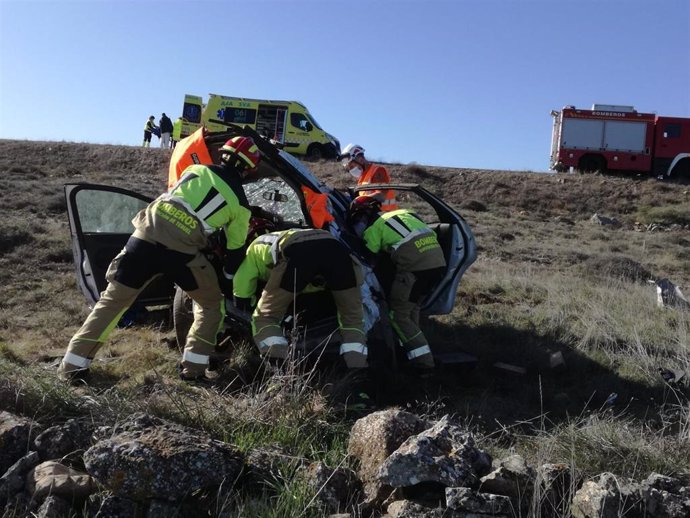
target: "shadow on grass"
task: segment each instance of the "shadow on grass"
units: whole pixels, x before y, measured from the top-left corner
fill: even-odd
[[[614,371],[615,367],[592,359],[551,337],[542,335],[532,330],[518,330],[505,325],[451,326],[433,321],[428,323],[426,334],[435,353],[461,351],[475,356],[478,360],[473,363],[440,365],[432,376],[421,378],[414,373],[405,370],[405,360],[399,358],[400,369],[394,373],[387,373],[383,399],[385,404],[406,406],[413,410],[438,414],[450,412],[470,420],[483,427],[493,429],[535,419],[541,416],[553,425],[573,416],[604,408],[612,408],[638,418],[650,417],[664,398],[665,392],[662,382],[651,386],[636,380],[626,379]],[[551,359],[557,360],[562,356],[562,363],[554,366]],[[499,362],[508,366],[498,367]]]

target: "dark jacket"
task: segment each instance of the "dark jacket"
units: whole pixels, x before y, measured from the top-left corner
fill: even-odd
[[[170,118],[164,115],[160,118],[159,124],[161,133],[172,133],[173,129],[173,124]]]

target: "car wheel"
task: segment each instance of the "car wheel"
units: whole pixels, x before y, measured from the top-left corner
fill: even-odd
[[[176,287],[173,303],[173,323],[178,347],[180,350],[184,349],[189,331],[194,320],[192,306],[193,301],[182,289]]]
[[[313,144],[308,147],[307,153],[307,157],[313,160],[320,160],[324,158],[324,152],[321,145],[317,144]]]

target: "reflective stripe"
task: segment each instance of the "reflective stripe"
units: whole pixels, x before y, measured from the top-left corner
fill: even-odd
[[[62,362],[67,364],[74,365],[81,368],[85,368],[89,367],[93,360],[70,352],[66,352]]]
[[[201,208],[197,212],[197,216],[204,220],[212,214],[218,210],[218,208],[222,206],[227,203],[224,197],[219,193],[218,193],[207,203]]]
[[[185,350],[182,357],[183,361],[188,361],[191,363],[206,365],[209,363],[209,355],[203,355],[199,354],[186,350]]]
[[[423,345],[425,346],[422,346],[407,352],[407,358],[410,360],[417,358],[417,357],[422,356],[426,354],[431,354],[431,351],[429,346],[427,345]]]
[[[392,218],[390,218],[385,220],[386,224],[401,235],[403,237],[407,237],[411,231],[405,226],[398,221]]]
[[[356,352],[365,356],[369,355],[368,354],[368,348],[364,344],[355,342],[349,343],[344,343],[340,345],[340,355],[350,352]]]
[[[271,244],[270,252],[273,263],[275,266],[278,262],[278,251],[279,245],[282,235],[277,235],[274,240]]]
[[[394,198],[392,199],[385,199],[382,204],[382,206],[392,205],[396,205],[397,203],[395,199]]]
[[[397,250],[400,246],[409,241],[415,239],[421,235],[426,234],[432,234],[426,229],[418,229],[411,232],[405,237],[391,247],[393,250]]]
[[[209,234],[214,232],[216,230],[214,228],[207,224],[205,220],[198,215],[194,209],[183,198],[169,194],[170,193],[165,193],[159,197],[160,200],[170,202],[177,203],[183,206],[188,213],[193,216],[197,218],[201,223],[204,229],[205,233]]]
[[[281,336],[270,336],[263,340],[258,344],[260,349],[265,349],[271,347],[278,346],[282,346],[287,347],[288,343],[286,338]]]

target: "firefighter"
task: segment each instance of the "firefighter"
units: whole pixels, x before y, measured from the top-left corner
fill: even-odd
[[[165,273],[194,300],[194,322],[189,333],[180,365],[180,375],[185,381],[204,378],[210,354],[213,350],[225,308],[218,274],[202,251],[208,247],[208,236],[219,229],[224,229],[227,245],[224,261],[222,282],[226,291],[230,292],[227,285],[244,257],[244,245],[251,213],[242,185],[243,178],[255,171],[260,160],[260,153],[253,140],[247,137],[233,137],[220,148],[220,165],[190,165],[176,184],[138,213],[132,221],[135,229],[124,248],[111,263],[106,274],[108,285],[85,322],[71,340],[57,373],[64,379],[83,378],[95,355],[125,312],[152,279]]]
[[[347,247],[327,231],[318,229],[291,229],[263,234],[251,243],[234,278],[233,289],[236,307],[241,310],[250,311],[254,305],[258,281],[267,282],[252,314],[252,332],[254,341],[261,355],[268,358],[285,359],[288,354],[288,341],[284,335],[281,323],[295,294],[305,291],[314,291],[320,287],[330,290],[336,305],[342,342],[339,352],[349,368],[367,368],[367,354],[366,338],[363,328],[363,309],[360,290],[364,278],[359,264],[351,255]]]
[[[343,151],[338,157],[344,169],[357,179],[357,186],[373,184],[386,184],[390,183],[390,176],[385,167],[369,162],[365,157],[364,150],[361,146],[351,143],[346,146]],[[358,195],[364,195],[375,196],[381,203],[382,211],[390,211],[397,210],[398,208],[394,190],[375,190],[373,191],[360,191]]]
[[[446,262],[435,232],[431,229],[411,211],[404,209],[382,212],[380,200],[372,196],[358,196],[351,203],[348,215],[348,221],[355,234],[363,239],[366,249],[373,254],[383,253],[389,255],[394,269],[391,279],[382,283],[388,299],[391,322],[412,365],[421,368],[433,368],[435,363],[427,340],[419,327],[420,300],[439,282],[445,272]]]

